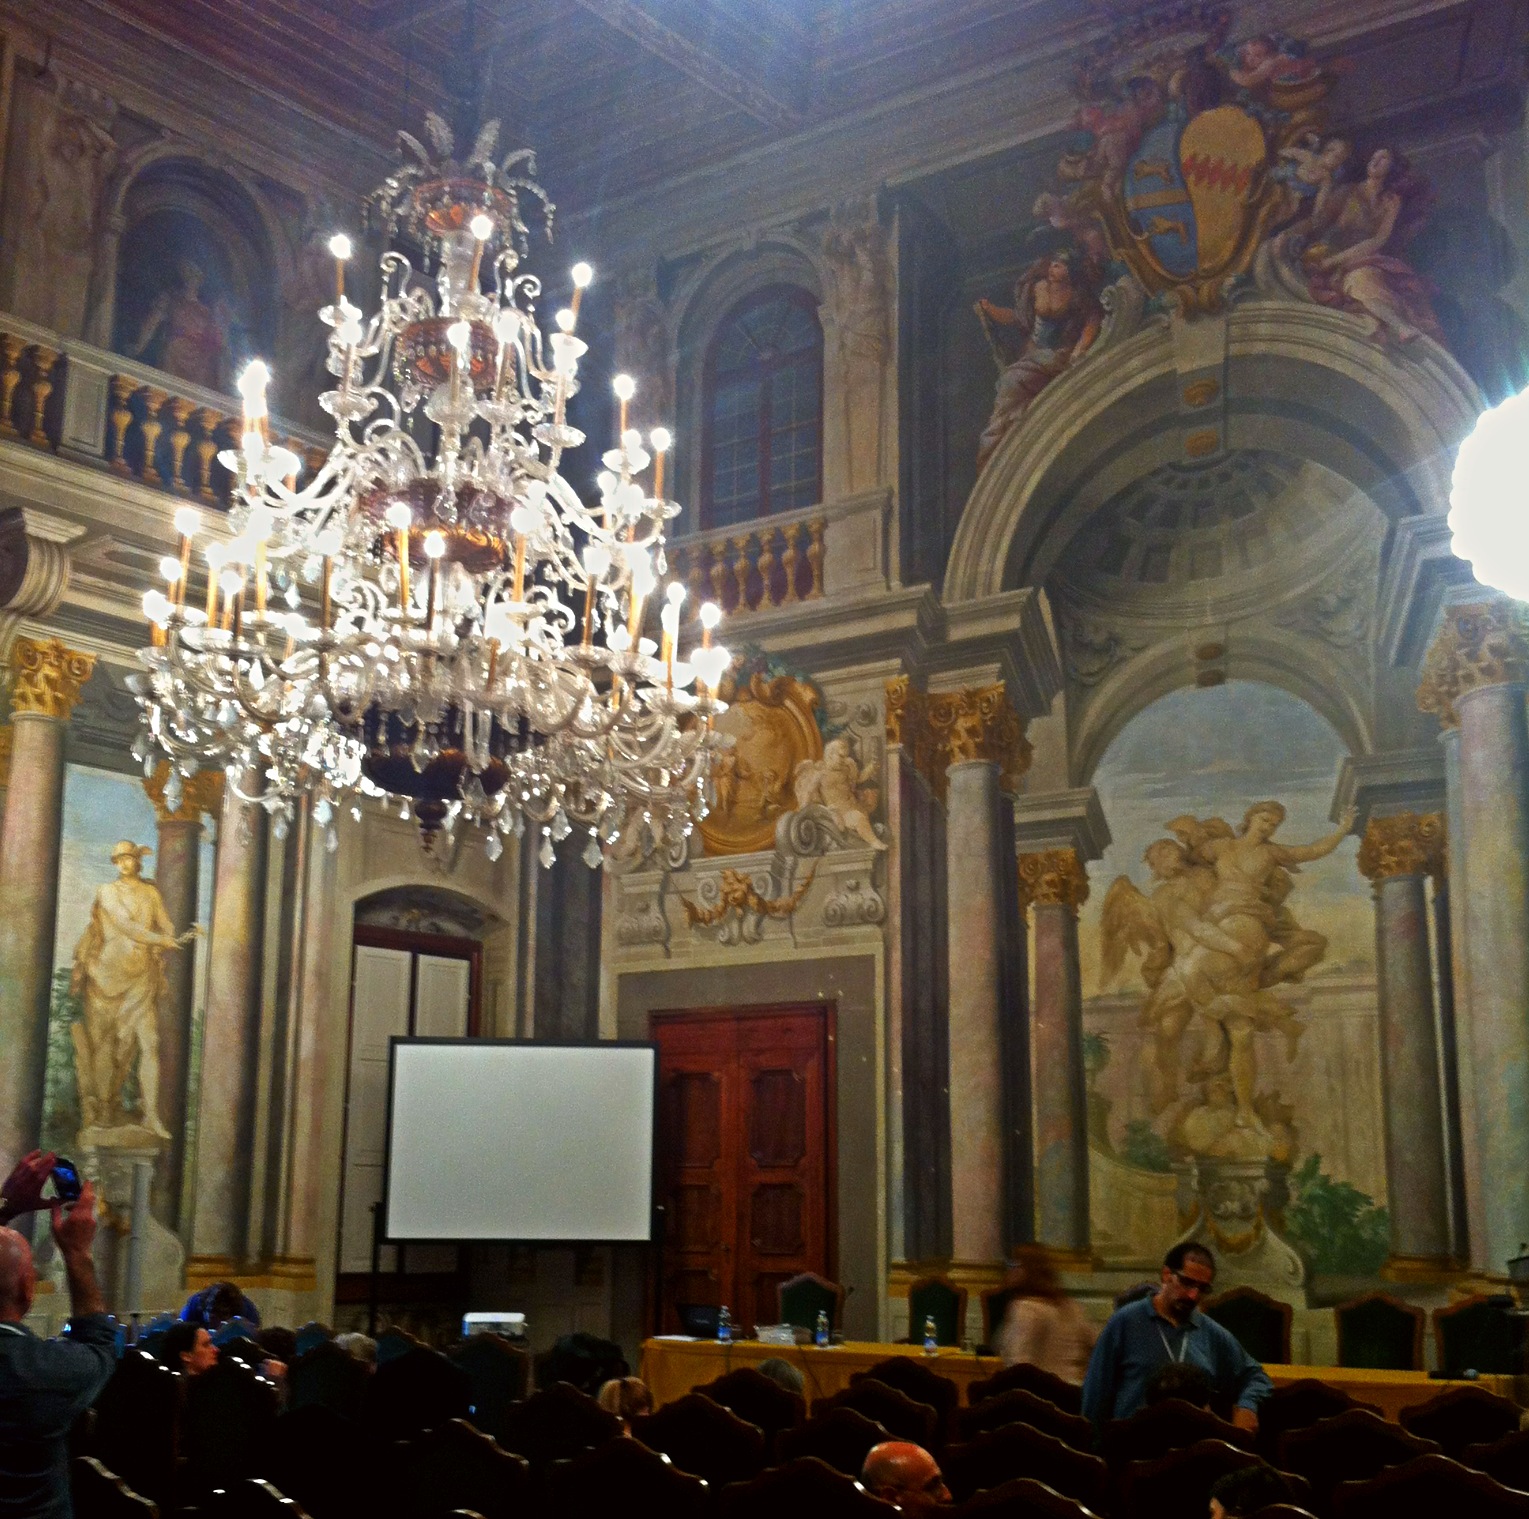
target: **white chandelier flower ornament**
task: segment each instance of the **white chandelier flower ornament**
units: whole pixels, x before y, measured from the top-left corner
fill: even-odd
[[[161,563],[165,587],[143,597],[152,638],[134,682],[144,721],[136,752],[148,772],[168,759],[167,802],[177,806],[183,778],[199,768],[224,768],[241,797],[265,806],[280,837],[304,800],[334,848],[336,809],[360,795],[391,797],[429,839],[464,822],[481,827],[490,859],[502,853],[501,834],[540,829],[543,864],[575,829],[589,835],[582,856],[592,867],[621,839],[645,849],[679,841],[704,814],[712,760],[720,746],[718,688],[731,659],[713,640],[718,608],[701,606],[699,646],[680,658],[684,588],[672,582],[662,598],[657,642],[644,635],[645,615],[665,573],[664,525],[681,509],[663,494],[667,431],[643,438],[626,424],[635,382],[615,378],[620,417],[616,446],[602,455],[598,506],[586,506],[561,474],[562,455],[585,440],[566,418],[586,345],[575,333],[590,266],[574,266],[572,300],[545,335],[536,318],[541,282],[521,268],[530,243],[522,203],[538,204],[550,235],[552,210],[525,151],[495,164],[496,123],[482,129],[466,162],[455,161],[450,130],[435,116],[426,123],[433,151],[400,133],[409,160],[371,198],[383,230],[422,247],[428,276],[394,248],[381,255],[381,306],[368,318],[344,293],[350,239],[334,237],[335,301],[321,310],[335,385],[318,399],[336,423],[333,449],[299,490],[300,460],[269,440],[266,365],[255,360],[238,381],[245,410],[241,447],[220,457],[234,475],[229,537],[205,544],[205,601],[188,596],[200,519],[190,507],[175,514],[181,552]]]

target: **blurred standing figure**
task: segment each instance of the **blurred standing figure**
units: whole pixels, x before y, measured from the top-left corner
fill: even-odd
[[[1077,1303],[1061,1289],[1054,1267],[1043,1248],[1023,1245],[1014,1255],[1008,1284],[1016,1290],[1008,1305],[994,1346],[1006,1365],[1025,1363],[1036,1365],[1076,1385],[1083,1383],[1096,1333]]]

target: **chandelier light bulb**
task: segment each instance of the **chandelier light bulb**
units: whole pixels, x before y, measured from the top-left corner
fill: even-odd
[[[671,433],[665,428],[659,427],[653,429],[649,435],[649,443],[656,454],[662,454],[668,451],[673,441]]]
[[[345,233],[336,233],[329,239],[328,250],[335,259],[342,262],[346,261],[352,256],[353,248],[351,240]]]
[[[315,536],[314,547],[321,557],[332,558],[338,555],[343,544],[343,534],[337,527],[329,527]]]
[[[182,506],[174,513],[174,524],[177,532],[184,538],[191,538],[199,531],[201,523],[200,513],[194,508]]]
[[[613,378],[612,387],[615,394],[622,403],[629,403],[636,394],[636,382],[631,376],[624,374],[619,374]]]
[[[459,360],[465,360],[471,341],[471,326],[465,321],[459,320],[447,328],[446,337],[455,350]]]
[[[486,242],[493,234],[495,225],[493,219],[486,212],[479,212],[469,221],[469,229],[474,238],[480,242]]]
[[[584,548],[582,559],[586,573],[591,580],[603,578],[608,571],[612,562],[611,552],[604,544],[592,543]]]
[[[225,596],[232,597],[242,589],[244,581],[244,575],[236,568],[229,567],[224,569],[219,576],[219,586]]]
[[[685,600],[686,592],[684,585],[677,581],[672,581],[667,589],[666,594],[668,602],[677,608]]]
[[[593,280],[594,272],[591,265],[581,260],[573,266],[570,272],[573,286],[578,290],[582,290],[588,287]]]
[[[576,323],[575,313],[569,308],[562,308],[555,314],[555,322],[560,332],[566,334],[571,334],[574,330]]]
[[[256,358],[249,362],[238,378],[237,387],[243,400],[246,418],[253,419],[266,414],[266,392],[271,376],[270,370],[263,360]]]
[[[699,608],[699,618],[705,630],[714,630],[720,622],[722,614],[719,606],[712,602],[706,602]]]
[[[214,571],[220,570],[227,561],[227,550],[223,543],[215,541],[208,544],[204,552],[204,559],[209,568]]]
[[[425,534],[423,540],[423,549],[427,557],[433,560],[439,560],[444,556],[446,548],[445,536],[440,531],[432,530]]]
[[[173,585],[181,576],[181,567],[178,559],[172,556],[164,556],[160,559],[159,566],[161,577]]]
[[[412,513],[410,508],[406,503],[394,501],[386,510],[384,514],[385,520],[390,527],[396,531],[401,532],[409,529],[412,523]]]

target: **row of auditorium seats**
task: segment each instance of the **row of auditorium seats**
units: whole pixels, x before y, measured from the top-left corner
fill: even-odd
[[[633,1423],[631,1440],[620,1439],[620,1422],[567,1382],[480,1410],[467,1372],[446,1357],[418,1346],[382,1365],[360,1391],[344,1376],[311,1376],[312,1367],[339,1367],[321,1346],[292,1364],[290,1406],[278,1414],[274,1391],[232,1356],[204,1376],[184,1383],[141,1354],[127,1355],[98,1405],[90,1451],[98,1464],[79,1474],[79,1519],[132,1519],[114,1473],[167,1514],[261,1502],[252,1478],[266,1481],[316,1519],[438,1519],[464,1508],[490,1519],[591,1512],[594,1494],[648,1493],[660,1513],[749,1514],[760,1493],[797,1519],[816,1513],[870,1513],[852,1483],[871,1445],[890,1437],[911,1438],[937,1452],[961,1513],[1157,1519],[1205,1515],[1209,1485],[1223,1472],[1262,1459],[1289,1473],[1305,1511],[1326,1519],[1383,1511],[1365,1507],[1373,1483],[1389,1494],[1387,1514],[1424,1513],[1407,1494],[1459,1490],[1467,1512],[1528,1515],[1529,1448],[1516,1405],[1479,1388],[1452,1389],[1389,1423],[1339,1390],[1313,1381],[1284,1386],[1268,1401],[1257,1441],[1211,1413],[1171,1399],[1106,1427],[1095,1453],[1092,1428],[1076,1413],[1078,1390],[1032,1367],[1014,1367],[972,1387],[964,1408],[955,1385],[915,1357],[893,1357],[812,1406],[750,1368],[741,1368]],[[507,1371],[517,1355],[503,1346],[479,1356]],[[1417,1480],[1394,1492],[1390,1471],[1408,1471]]]

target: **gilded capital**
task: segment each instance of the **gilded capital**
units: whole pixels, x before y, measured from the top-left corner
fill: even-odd
[[[1529,676],[1529,617],[1520,605],[1505,601],[1491,601],[1446,609],[1441,627],[1425,658],[1417,695],[1418,709],[1436,715],[1444,728],[1458,726],[1456,703],[1461,695],[1483,687],[1521,683]]]
[[[1006,785],[1012,785],[1028,769],[1033,752],[1024,732],[1025,725],[1011,706],[1003,682],[956,692],[930,694],[927,699],[929,727],[939,760],[945,767],[976,761],[996,763]]]
[[[152,775],[144,779],[143,786],[154,807],[159,822],[197,822],[205,814],[217,814],[222,806],[225,778],[221,771],[199,771],[182,781],[179,806],[169,806],[165,793],[169,777],[169,762],[161,762]]]
[[[1064,905],[1076,912],[1088,898],[1089,886],[1086,868],[1073,847],[1063,847],[1019,854],[1018,861],[1021,906],[1024,911],[1031,905]]]
[[[1396,876],[1429,874],[1439,876],[1444,870],[1446,833],[1444,820],[1439,813],[1420,814],[1410,812],[1397,815],[1371,818],[1361,840],[1357,861],[1360,872],[1375,882]]]
[[[935,747],[929,726],[928,697],[915,687],[908,675],[902,675],[885,682],[885,720],[887,744],[899,746],[905,751],[917,772],[922,775],[938,795],[944,795],[944,766],[936,762]]]
[[[68,719],[94,669],[96,657],[70,649],[57,639],[35,640],[19,636],[12,645],[9,668],[12,715],[40,715],[60,720]]]

